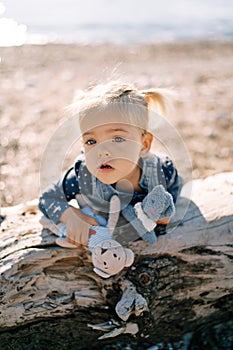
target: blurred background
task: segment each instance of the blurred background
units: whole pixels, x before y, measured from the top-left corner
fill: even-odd
[[[42,0],[38,3],[28,0],[7,0],[0,3],[0,13],[5,17],[0,20],[0,42],[1,46],[21,45],[27,43],[37,44],[53,42],[92,44],[101,43],[116,43],[121,44],[167,42],[180,40],[233,39],[233,2],[229,0],[179,0],[173,1],[165,0],[161,1],[145,0],[120,0],[116,1],[110,0],[89,0],[85,1],[77,0]]]
[[[37,197],[40,190],[40,171],[41,161],[46,145],[56,130],[67,118],[64,109],[72,100],[76,89],[84,89],[92,83],[104,81],[113,76],[123,76],[127,81],[134,82],[140,87],[162,87],[171,88],[177,92],[172,113],[167,118],[181,134],[192,160],[194,179],[225,171],[232,171],[232,159],[233,49],[233,2],[229,0],[180,0],[174,1],[140,0],[85,0],[42,0],[38,2],[27,0],[0,0],[0,114],[1,136],[0,140],[1,172],[0,186],[3,206],[13,205]],[[64,168],[70,165],[78,151],[78,145],[67,151]]]

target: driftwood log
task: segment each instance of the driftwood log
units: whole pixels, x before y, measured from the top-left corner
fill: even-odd
[[[89,253],[86,248],[64,249],[55,245],[56,237],[46,229],[42,231],[39,222],[40,215],[35,201],[9,208],[3,208],[1,214],[2,224],[0,248],[1,269],[0,286],[0,349],[11,349],[147,349],[152,346],[156,349],[232,349],[233,345],[233,216],[233,173],[223,173],[201,180],[195,180],[193,184],[191,202],[182,195],[177,204],[177,213],[169,227],[167,234],[159,237],[158,242],[155,246],[150,246],[140,240],[129,244],[137,256],[134,265],[113,278],[104,281],[93,272]],[[105,338],[106,333],[114,338]],[[188,203],[188,210],[183,214]]]

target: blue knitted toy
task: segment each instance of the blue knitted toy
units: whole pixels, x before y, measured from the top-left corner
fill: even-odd
[[[159,185],[154,187],[152,191],[144,198],[142,202],[137,203],[133,206],[129,204],[129,205],[122,210],[122,213],[125,218],[135,229],[141,238],[147,242],[151,244],[156,243],[157,239],[154,229],[156,226],[156,221],[167,217],[171,217],[175,212],[175,208],[171,194],[166,191],[162,185]]]

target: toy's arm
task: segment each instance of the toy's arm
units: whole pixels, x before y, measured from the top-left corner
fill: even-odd
[[[89,208],[84,209],[86,214],[93,217],[98,221],[101,226],[92,226],[91,233],[88,245],[90,250],[93,251],[93,250],[97,245],[106,240],[111,240],[112,238],[112,234],[116,226],[118,220],[121,207],[120,201],[118,196],[115,195],[111,198],[110,202],[108,223],[102,216],[94,214],[92,210]]]

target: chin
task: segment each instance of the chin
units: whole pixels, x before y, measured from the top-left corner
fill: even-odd
[[[119,177],[109,175],[97,174],[96,177],[99,181],[105,184],[110,185],[115,183],[119,181],[120,180]]]
[[[118,181],[120,181],[118,179],[114,180],[116,179],[108,179],[97,176],[98,180],[103,183],[109,185],[111,185],[117,182]]]

